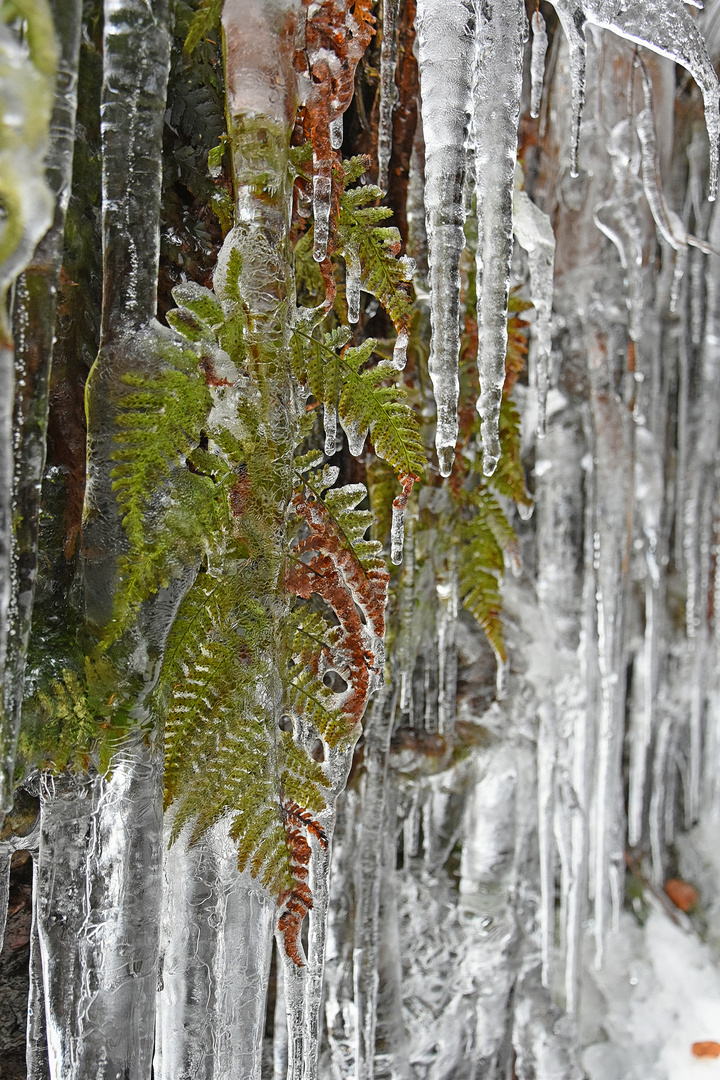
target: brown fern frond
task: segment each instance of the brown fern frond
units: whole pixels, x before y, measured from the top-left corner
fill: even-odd
[[[384,661],[383,642],[389,575],[382,564],[363,567],[354,553],[348,548],[325,507],[319,500],[308,498],[303,489],[292,499],[296,513],[304,519],[310,534],[299,541],[295,551],[296,560],[286,575],[286,584],[289,590],[305,600],[316,594],[331,607],[339,622],[341,631],[332,645],[324,650],[328,661],[347,683],[347,689],[336,696],[337,703],[346,718],[349,735],[362,720],[369,696],[382,677]]]
[[[313,906],[313,898],[307,881],[312,850],[306,834],[314,836],[323,849],[327,850],[327,836],[319,824],[308,812],[292,802],[284,801],[282,805],[282,813],[290,859],[291,874],[293,879],[293,887],[282,891],[278,898],[278,906],[284,909],[278,918],[278,928],[282,936],[287,955],[299,967],[304,967],[305,963],[301,950],[300,937],[303,920]]]

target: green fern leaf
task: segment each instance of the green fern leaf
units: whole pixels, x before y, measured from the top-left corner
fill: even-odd
[[[399,231],[393,227],[382,227],[379,223],[393,215],[391,209],[384,206],[372,206],[367,204],[383,197],[383,191],[373,184],[345,190],[341,196],[335,242],[338,251],[355,253],[360,262],[362,287],[377,298],[392,320],[397,332],[408,328],[410,319],[409,283],[412,279],[414,264],[407,256],[398,259],[401,243]]]
[[[192,53],[201,41],[219,25],[222,11],[223,0],[201,0],[191,24],[184,46],[184,52],[188,56]]]

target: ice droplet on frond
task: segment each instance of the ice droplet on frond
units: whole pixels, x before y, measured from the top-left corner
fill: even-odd
[[[463,227],[465,220],[463,197],[466,145],[470,115],[474,54],[475,7],[467,0],[419,0],[417,20],[422,119],[425,142],[425,207],[429,248],[430,306],[432,332],[429,368],[437,410],[436,446],[440,471],[445,477],[451,473],[458,430],[457,407],[459,388],[458,368],[460,344],[460,255],[465,244]]]

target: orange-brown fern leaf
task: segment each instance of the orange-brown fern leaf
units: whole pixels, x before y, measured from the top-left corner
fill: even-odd
[[[314,594],[322,598],[332,609],[338,619],[340,632],[324,651],[327,664],[340,674],[348,688],[335,696],[337,705],[346,717],[349,735],[362,720],[369,696],[381,683],[384,664],[384,630],[389,576],[383,564],[364,566],[350,549],[322,502],[308,497],[303,489],[292,499],[296,513],[305,520],[310,533],[298,543],[294,553],[296,560],[285,576],[288,589],[305,600]]]
[[[355,70],[375,31],[371,0],[305,0],[306,8],[313,8],[313,15],[307,20],[304,49],[297,52],[294,59],[296,71],[309,80],[308,96],[300,121],[303,132],[312,140],[314,184],[322,186],[336,198],[340,157],[338,150],[332,147],[331,124],[341,118],[351,102],[354,92]]]
[[[278,899],[278,906],[283,909],[278,920],[278,928],[282,936],[287,956],[299,967],[305,966],[300,939],[303,920],[313,906],[312,895],[307,881],[312,850],[306,834],[313,835],[323,849],[327,850],[327,835],[310,813],[292,802],[283,801],[282,812],[290,858],[291,873],[293,878],[293,887],[282,891]]]

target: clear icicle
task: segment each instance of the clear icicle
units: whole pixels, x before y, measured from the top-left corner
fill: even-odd
[[[29,979],[28,1006],[26,1034],[26,1048],[27,1080],[49,1080],[48,1049],[45,1016],[45,998],[38,928],[38,858],[36,850],[33,855],[32,920],[30,934]]]
[[[85,1080],[103,1060],[106,1076],[126,1076],[134,1080],[149,1075],[152,1061],[159,930],[162,802],[161,765],[156,751],[146,748],[141,738],[114,757],[112,778],[78,782],[67,779],[59,790],[51,779],[42,799],[38,883],[38,926],[46,1000],[51,1080]]]
[[[438,730],[441,736],[449,740],[454,732],[456,713],[457,667],[457,649],[456,642],[459,601],[458,588],[458,550],[454,545],[449,556],[446,576],[436,584],[436,594],[438,602],[437,625],[438,685],[437,715]]]
[[[391,561],[397,565],[402,563],[404,539],[404,527],[405,507],[396,505],[397,500],[393,500],[392,509],[391,538]]]
[[[637,0],[623,4],[615,0],[551,0],[568,38],[573,80],[573,173],[577,174],[577,146],[580,118],[584,101],[585,55],[584,24],[589,23],[612,31],[627,40],[646,47],[670,59],[690,72],[702,92],[705,110],[705,119],[710,147],[710,178],[708,196],[710,200],[716,199],[718,184],[718,145],[720,141],[720,86],[700,30],[681,0],[667,0],[653,5]]]
[[[358,253],[352,247],[346,247],[344,254],[346,269],[346,296],[348,312],[348,321],[352,324],[358,323],[360,312],[361,266]]]
[[[284,989],[284,967],[276,946],[276,982],[275,1005],[273,1020],[273,1080],[285,1080],[288,1066],[288,1033],[287,1014]]]
[[[356,898],[355,933],[353,956],[354,998],[357,1014],[357,1035],[355,1073],[357,1080],[372,1080],[374,1074],[375,1032],[378,986],[380,890],[382,871],[383,844],[378,839],[384,835],[384,818],[389,748],[395,704],[386,691],[381,691],[373,703],[367,730],[365,757],[366,773],[361,795],[359,845],[355,886]]]
[[[460,304],[459,260],[464,244],[464,219],[463,192],[465,169],[465,150],[469,121],[474,53],[474,5],[468,0],[418,0],[417,20],[422,120],[425,140],[425,187],[424,196],[428,237],[432,329],[429,368],[437,410],[436,446],[441,475],[447,476],[451,473],[458,430],[457,405],[459,392]]]
[[[341,420],[341,424],[346,435],[349,453],[355,457],[360,457],[364,450],[365,442],[367,431],[362,429],[358,423],[346,423]]]
[[[11,553],[14,527],[12,498],[14,454],[13,409],[15,378],[12,336],[7,315],[7,296],[9,288],[29,262],[37,244],[51,224],[54,201],[46,180],[46,158],[56,62],[54,32],[50,7],[44,3],[37,3],[23,13],[30,49],[12,27],[0,23],[0,197],[3,208],[2,243],[0,249],[0,680],[4,680],[11,597]],[[0,723],[0,812],[7,812],[12,804],[12,780],[17,738],[16,716],[12,715],[8,725],[3,707]]]
[[[553,822],[555,809],[555,774],[557,750],[556,723],[552,702],[541,702],[538,710],[539,716],[537,749],[538,839],[540,870],[540,924],[542,985],[547,988],[552,987],[553,975],[555,919],[555,852]]]
[[[82,16],[82,0],[54,0],[53,7],[60,54],[46,165],[47,182],[54,198],[54,215],[51,226],[40,241],[27,268],[16,283],[13,313],[16,382],[15,507],[15,541],[13,559],[15,597],[5,700],[13,744],[19,730],[27,653],[37,576],[42,480],[45,467],[51,366],[56,327],[57,287],[63,252],[66,210],[69,201],[73,160],[78,81],[78,66]]]
[[[639,211],[639,204],[643,190],[638,174],[640,158],[637,140],[631,123],[626,119],[617,123],[610,133],[607,148],[610,157],[614,183],[612,199],[600,204],[595,208],[594,217],[596,225],[615,245],[627,278],[628,290],[629,336],[634,342],[640,339],[643,306],[642,267],[643,245],[643,228]]]
[[[237,847],[228,834],[228,822],[218,822],[198,844],[188,847],[189,825],[166,854],[163,924],[163,963],[157,1005],[154,1075],[159,1080],[198,1075],[219,1080],[239,1075],[250,1080],[260,1079],[266,999],[275,912],[274,904],[237,868]],[[172,825],[167,822],[166,839]]]
[[[579,170],[578,156],[580,128],[586,93],[587,48],[584,29],[585,19],[581,3],[576,0],[551,0],[559,19],[568,42],[572,95],[572,111],[570,141],[570,172],[573,177],[577,177]]]
[[[378,131],[378,186],[387,192],[389,167],[392,149],[392,129],[393,109],[398,97],[395,82],[395,72],[397,64],[397,25],[399,0],[383,0],[382,11],[382,38],[380,62],[380,97]]]
[[[537,345],[536,374],[538,405],[537,433],[542,438],[545,433],[545,421],[551,347],[551,325],[555,245],[554,233],[549,218],[532,201],[524,191],[515,189],[513,197],[513,231],[519,243],[527,253],[530,282],[531,299],[536,312],[535,335]]]
[[[532,30],[531,64],[530,68],[531,82],[531,96],[530,115],[534,118],[539,117],[543,89],[546,55],[548,44],[545,22],[538,8],[533,14],[530,21]]]
[[[644,107],[637,116],[636,125],[641,148],[642,170],[643,184],[647,201],[657,228],[661,236],[676,252],[687,246],[687,232],[683,223],[679,216],[667,206],[660,178],[656,133],[652,101],[652,90],[648,76],[643,72],[643,85]]]
[[[329,224],[331,204],[332,166],[331,160],[319,160],[314,155],[313,164],[313,204],[314,238],[313,258],[318,262],[322,262],[326,259],[329,236]]]
[[[492,476],[500,457],[499,414],[505,375],[505,360],[507,348],[507,319],[513,224],[513,197],[523,62],[525,7],[522,0],[510,0],[505,3],[482,4],[478,34],[480,54],[475,96],[473,121],[476,145],[476,197],[478,222],[477,269],[478,365],[480,392],[478,402],[483,450],[483,472]]]
[[[404,540],[404,530],[405,512],[415,479],[414,476],[401,475],[399,479],[403,489],[401,494],[394,498],[392,505],[391,542],[391,560],[396,565],[402,563]]]

